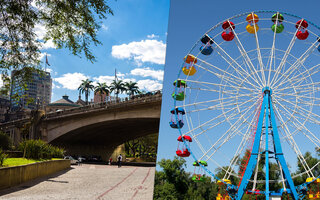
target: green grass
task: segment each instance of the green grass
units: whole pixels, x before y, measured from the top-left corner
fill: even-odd
[[[43,159],[41,160],[37,160],[22,158],[8,158],[4,160],[3,167],[9,167],[23,165],[39,162],[45,161],[47,161]],[[61,158],[52,158],[54,159],[50,159],[53,160],[58,160]]]

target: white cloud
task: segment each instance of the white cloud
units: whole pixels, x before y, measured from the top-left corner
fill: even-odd
[[[136,83],[138,84],[140,90],[142,90],[153,91],[162,89],[162,83],[159,82],[159,81],[148,79],[144,79],[146,80],[140,80]]]
[[[44,25],[39,24],[35,24],[34,30],[36,35],[38,36],[35,38],[42,40],[44,37],[46,33],[46,29]]]
[[[52,40],[48,40],[48,41],[42,43],[42,45],[41,49],[43,49],[56,48],[56,47],[53,42]]]
[[[53,42],[52,40],[44,41],[43,40],[43,39],[45,35],[47,30],[46,29],[44,25],[40,24],[36,24],[34,29],[36,36],[37,34],[36,39],[43,41],[41,43],[42,45],[40,49],[43,49],[56,48],[56,47]]]
[[[107,83],[105,84],[110,85],[113,80],[115,80],[115,76],[113,75],[109,76],[107,75],[105,76],[93,77],[93,79],[96,83],[94,84],[99,83]],[[123,82],[125,82],[129,80],[136,80],[134,79],[124,79],[125,76],[126,75],[119,72],[117,72],[117,77],[119,80],[123,80]]]
[[[93,80],[99,83],[106,83],[107,85],[111,85],[110,84],[115,78],[115,76],[101,76],[97,77],[94,77]]]
[[[119,59],[134,59],[138,64],[140,63],[149,62],[157,64],[164,64],[165,60],[165,56],[166,44],[165,44],[161,41],[155,40],[151,40],[147,39],[149,40],[143,40],[139,42],[131,42],[128,44],[124,44],[112,46],[112,56]]]
[[[106,31],[110,28],[109,27],[103,24],[102,24],[101,29],[102,27],[102,30]]]
[[[158,80],[163,80],[164,71],[162,70],[154,70],[148,67],[146,68],[136,68],[132,70],[131,70],[130,74],[133,75],[145,77],[150,77],[154,78]]]
[[[69,90],[74,90],[78,89],[78,88],[82,82],[82,80],[84,80],[91,77],[87,76],[83,75],[85,74],[75,72],[77,73],[70,73],[64,74],[60,77],[56,78],[54,78],[54,82],[55,81],[62,85],[62,88],[71,89]]]
[[[52,83],[52,88],[55,89],[55,88],[60,89],[61,87],[57,85],[53,82]]]
[[[150,34],[152,35],[147,35],[147,38],[151,39],[155,38],[159,38],[159,36],[154,34]]]

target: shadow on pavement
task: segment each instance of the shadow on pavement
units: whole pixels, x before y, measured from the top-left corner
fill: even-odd
[[[20,191],[34,186],[44,181],[47,181],[61,183],[68,183],[68,181],[59,181],[51,180],[49,179],[55,178],[69,171],[75,169],[71,166],[70,168],[54,173],[53,174],[38,178],[22,183],[19,185],[14,186],[6,189],[0,190],[0,196],[8,194],[14,192]]]

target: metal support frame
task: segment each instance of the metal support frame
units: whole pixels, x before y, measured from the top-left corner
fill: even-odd
[[[280,163],[286,182],[287,188],[290,189],[292,198],[296,200],[299,199],[297,191],[295,187],[283,154],[279,136],[276,123],[275,115],[272,106],[272,102],[271,98],[272,90],[268,87],[263,88],[263,89],[263,102],[261,107],[261,111],[259,117],[258,125],[255,136],[250,158],[241,182],[238,189],[236,196],[236,200],[241,200],[244,194],[248,184],[249,180],[254,172],[257,162],[261,140],[263,133],[262,127],[265,125],[266,147],[265,151],[266,161],[266,191],[264,192],[267,200],[269,199],[270,192],[269,189],[269,153],[272,151],[269,151],[269,135],[272,135],[275,159]],[[269,130],[271,130],[271,134],[269,134]]]

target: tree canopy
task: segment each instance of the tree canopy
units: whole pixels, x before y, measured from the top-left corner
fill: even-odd
[[[168,159],[163,159],[157,164],[162,170],[160,171],[156,171],[155,178],[154,199],[198,199],[215,199],[217,196],[219,187],[214,180],[206,176],[204,182],[193,182],[191,178],[191,173],[185,172],[184,169],[186,162],[183,158],[176,157],[172,160]],[[298,167],[295,173],[292,174],[295,185],[299,185],[305,182],[309,175],[300,173],[305,172],[305,170],[298,158]],[[320,162],[319,158],[312,156],[311,152],[306,152],[304,155],[306,162],[309,166],[316,166],[313,172],[314,177],[318,177],[320,174],[320,166],[315,164]],[[279,167],[276,163],[269,163],[270,173],[270,180],[278,180],[281,175]],[[265,180],[265,173],[261,173],[266,164],[264,155],[262,156],[259,162],[259,167],[258,180]],[[221,179],[225,178],[225,173],[229,167],[224,165],[223,169],[218,169],[214,172],[216,176]],[[245,194],[242,199],[246,200],[253,199],[265,199],[265,195],[255,195]],[[246,159],[246,155],[242,156],[237,164],[239,168],[238,174],[240,174],[242,166]],[[274,191],[282,188],[282,183],[276,183],[270,184],[270,189]],[[265,190],[265,183],[257,183],[256,189],[263,191]],[[240,179],[232,176],[229,178],[234,185],[238,185]],[[317,187],[314,183],[309,186],[309,191],[317,191]],[[283,194],[283,198],[288,199],[292,199],[287,194]],[[252,188],[254,184],[249,183],[247,188]],[[235,175],[237,172],[232,171]],[[295,177],[298,173],[299,176]]]
[[[25,67],[35,67],[39,66],[40,60],[40,52],[43,42],[51,40],[57,48],[68,48],[72,54],[80,57],[83,55],[92,62],[97,61],[91,50],[91,45],[98,45],[102,43],[97,39],[97,32],[100,27],[101,20],[106,19],[108,14],[113,15],[113,11],[107,4],[107,0],[70,0],[66,1],[48,0],[1,0],[0,3],[0,66],[1,74],[8,75],[9,71],[15,69],[21,69]],[[35,25],[44,26],[46,31],[44,37],[40,39],[36,34]]]

